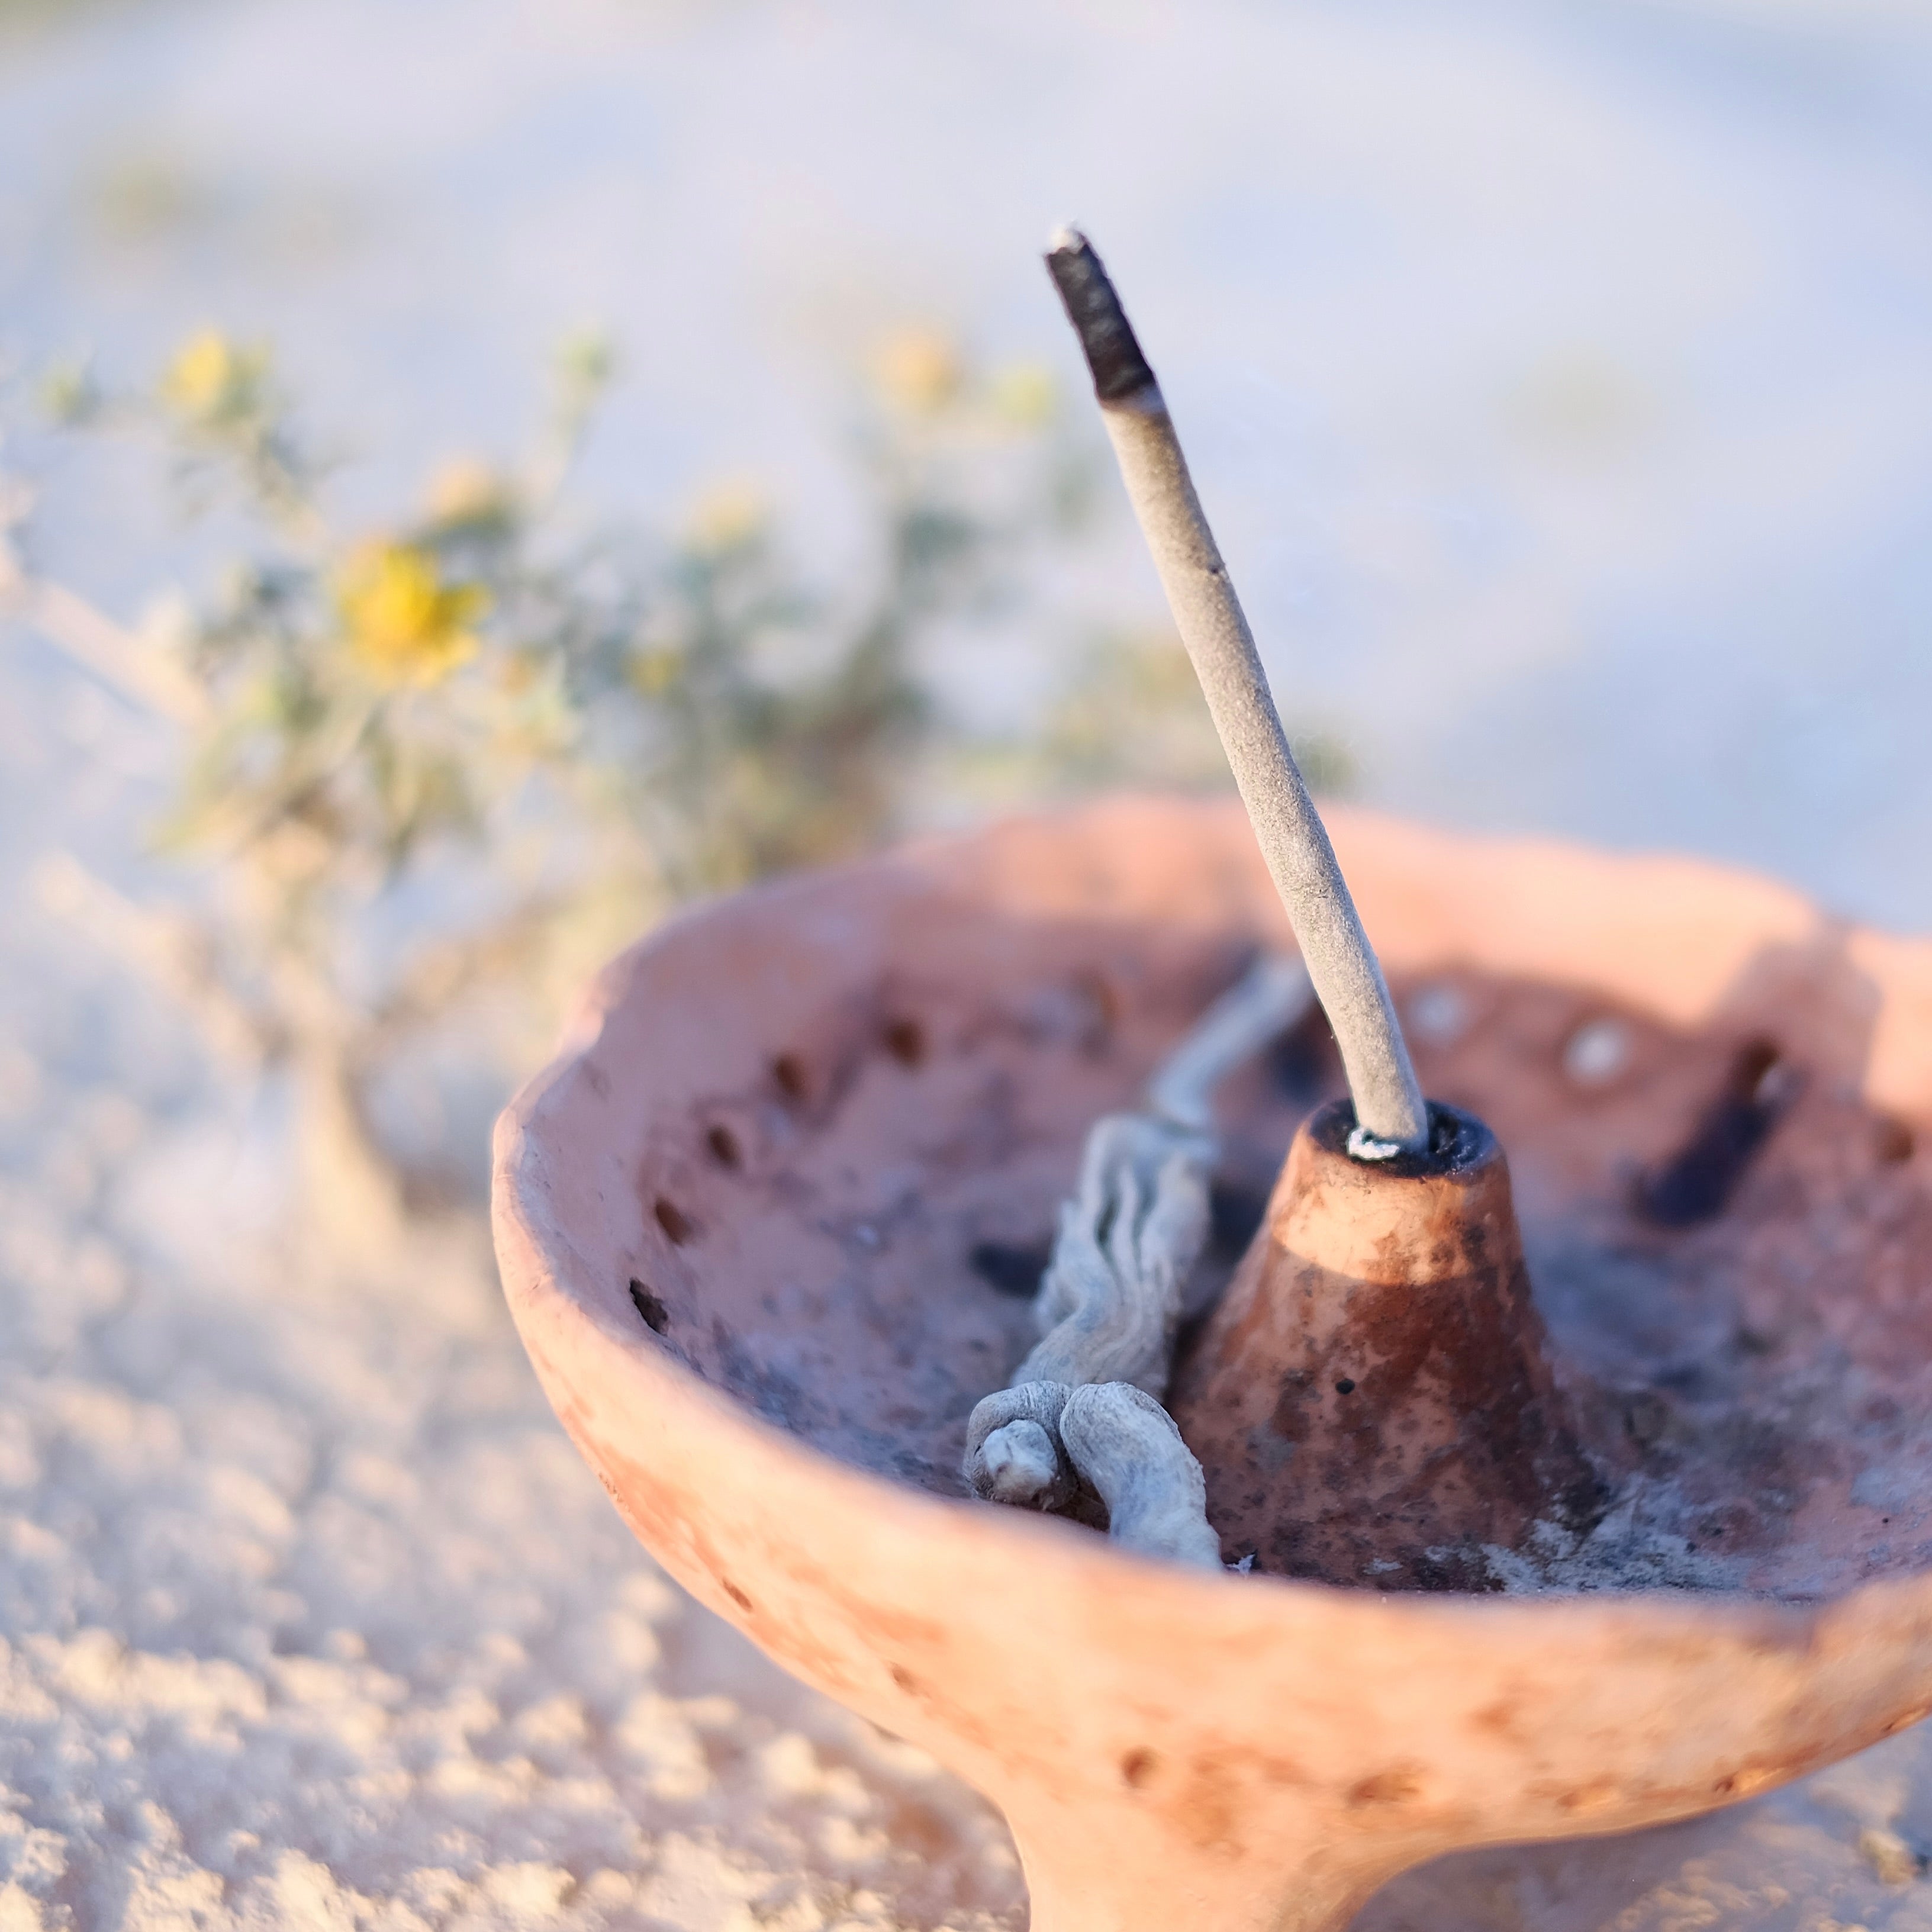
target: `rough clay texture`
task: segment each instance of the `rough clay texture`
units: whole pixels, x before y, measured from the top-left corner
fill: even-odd
[[[1652,1459],[1585,1544],[1552,1532],[1495,1553],[1494,1592],[1459,1596],[1225,1576],[1133,1560],[1083,1529],[957,1498],[958,1440],[976,1391],[1024,1352],[1024,1258],[1071,1178],[1084,1121],[1125,1097],[1258,940],[1280,943],[1276,901],[1236,811],[1142,802],[1030,824],[754,895],[701,914],[614,964],[587,1004],[563,1057],[523,1095],[498,1132],[497,1244],[519,1329],[562,1420],[638,1533],[691,1588],[809,1681],[945,1758],[999,1802],[1016,1831],[1038,1932],[1210,1918],[1226,1928],[1336,1927],[1395,1872],[1453,1846],[1610,1831],[1733,1803],[1916,1722],[1932,1702],[1932,1592],[1921,1571],[1918,1290],[1927,1246],[1918,1126],[1932,1109],[1932,959],[1925,948],[1831,927],[1792,894],[1712,868],[1339,820],[1336,842],[1447,1098],[1483,1114],[1514,1150],[1532,1277],[1584,1402]],[[1264,1189],[1294,1124],[1323,1088],[1318,1042],[1228,1103],[1229,1234],[1244,1177]]]
[[[1594,1448],[1627,1470],[1588,1552],[1570,1534],[1570,1510],[1494,1558],[1490,1584],[1655,1581],[1816,1595],[1874,1574],[1932,1567],[1932,1193],[1910,1120],[1860,1092],[1876,994],[1829,927],[1754,952],[1700,1017],[1670,1010],[1678,992],[1504,973],[1455,950],[1416,960],[1399,902],[1382,910],[1377,934],[1421,1023],[1411,1024],[1430,1091],[1488,1122],[1508,1154],[1538,1307]],[[654,1048],[638,1147],[624,1157],[642,1213],[625,1268],[662,1311],[658,1339],[677,1360],[778,1426],[858,1466],[957,1496],[967,1415],[1034,1346],[1028,1303],[1091,1120],[1131,1101],[1161,1057],[1278,927],[1258,867],[1236,848],[1169,922],[1081,916],[1012,926],[953,898],[921,908],[878,967],[846,976],[833,956],[814,988],[806,950],[780,968],[794,1003],[783,1031],[711,1060],[694,1031],[687,1066]],[[1234,1076],[1222,1090],[1216,1241],[1194,1286],[1196,1306],[1220,1291],[1256,1226],[1295,1125],[1342,1085],[1318,1014],[1264,1066]],[[1775,1042],[1796,1095],[1739,1168],[1722,1212],[1686,1228],[1660,1227],[1638,1204],[1640,1180],[1678,1158],[1726,1093],[1741,1051]],[[1580,1079],[1564,1056],[1580,1030],[1611,1022],[1624,1056],[1610,1078]],[[1670,960],[1640,934],[1629,968],[1661,980]]]
[[[1208,1504],[1226,1558],[1271,1573],[1385,1589],[1492,1588],[1491,1550],[1520,1547],[1540,1525],[1576,1532],[1594,1529],[1610,1496],[1614,1463],[1594,1463],[1582,1448],[1567,1394],[1557,1386],[1531,1294],[1502,1149],[1476,1117],[1437,1103],[1430,1155],[1366,1163],[1346,1153],[1354,1110],[1343,1099],[1321,1107],[1299,1130],[1262,1229],[1177,1376],[1169,1401],[1186,1438],[1213,1475]]]

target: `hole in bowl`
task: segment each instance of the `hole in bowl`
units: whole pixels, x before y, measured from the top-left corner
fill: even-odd
[[[629,1280],[628,1287],[631,1299],[645,1324],[653,1334],[662,1336],[666,1333],[669,1320],[668,1307],[661,1298],[645,1287],[641,1281],[634,1277]]]
[[[1874,1134],[1874,1150],[1879,1160],[1885,1165],[1902,1165],[1911,1160],[1916,1150],[1916,1140],[1911,1129],[1896,1118],[1883,1118],[1876,1124]]]
[[[1028,1246],[982,1240],[968,1250],[968,1264],[980,1279],[1000,1294],[1029,1300],[1035,1295],[1051,1257],[1051,1244],[1045,1241]]]
[[[788,1101],[795,1103],[802,1102],[808,1096],[808,1082],[804,1064],[797,1055],[785,1052],[776,1057],[771,1064],[771,1074],[775,1084]]]
[[[1109,980],[1097,970],[1090,969],[1078,975],[1075,984],[1076,994],[1083,1009],[1079,1024],[1078,1043],[1082,1052],[1095,1058],[1107,1053],[1121,1024],[1122,1007],[1120,996]]]
[[[729,1170],[737,1170],[742,1164],[742,1150],[736,1137],[728,1126],[719,1124],[711,1126],[706,1136],[706,1142],[710,1152],[719,1165]]]
[[[888,1022],[883,1031],[883,1042],[888,1054],[908,1069],[918,1068],[926,1058],[927,1044],[924,1030],[916,1020],[900,1017]]]
[[[675,1204],[664,1197],[658,1197],[653,1204],[653,1216],[668,1239],[675,1246],[682,1246],[689,1242],[695,1231],[691,1219]]]

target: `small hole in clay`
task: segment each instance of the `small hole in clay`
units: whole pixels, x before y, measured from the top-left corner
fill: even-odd
[[[1630,1438],[1646,1447],[1662,1438],[1670,1427],[1672,1412],[1668,1404],[1662,1398],[1648,1392],[1640,1392],[1631,1400],[1624,1409],[1624,1426]]]
[[[1154,1754],[1145,1749],[1136,1749],[1127,1753],[1120,1762],[1122,1778],[1130,1787],[1138,1790],[1145,1786],[1157,1767],[1157,1760]]]
[[[668,1326],[668,1311],[662,1299],[645,1287],[638,1279],[631,1278],[628,1286],[631,1298],[644,1324],[655,1334],[662,1336]]]
[[[1051,1256],[1051,1243],[1045,1240],[1028,1246],[993,1241],[976,1243],[968,1254],[968,1265],[980,1278],[999,1292],[1018,1298],[1031,1298],[1036,1292]]]
[[[902,1017],[890,1022],[884,1029],[883,1040],[888,1054],[908,1069],[918,1067],[925,1060],[928,1046],[923,1029],[917,1021]]]
[[[902,1691],[910,1694],[917,1694],[922,1688],[920,1681],[914,1673],[902,1665],[894,1664],[890,1666],[890,1675],[895,1685]]]
[[[689,1241],[694,1232],[693,1224],[682,1210],[668,1199],[659,1196],[654,1204],[653,1215],[662,1230],[674,1246],[682,1246]]]
[[[1352,1378],[1343,1376],[1336,1382],[1334,1385],[1336,1394],[1346,1396],[1354,1392],[1357,1384]]]
[[[1084,1050],[1094,1054],[1105,1052],[1119,1022],[1120,1010],[1120,998],[1109,981],[1096,970],[1082,974],[1078,983],[1080,992],[1090,1006],[1081,1044]]]
[[[706,1144],[713,1157],[724,1167],[735,1170],[742,1165],[742,1152],[736,1138],[728,1126],[718,1124],[712,1126],[706,1134]]]
[[[804,1101],[807,1093],[807,1081],[804,1065],[797,1056],[788,1053],[778,1056],[772,1062],[772,1076],[776,1084],[785,1098],[795,1102]]]
[[[754,1606],[748,1594],[729,1579],[720,1579],[720,1586],[724,1592],[740,1610],[747,1612],[752,1612]]]
[[[1878,1122],[1874,1131],[1874,1149],[1879,1161],[1888,1165],[1900,1165],[1910,1160],[1915,1151],[1915,1138],[1910,1128],[1900,1121],[1886,1118]]]

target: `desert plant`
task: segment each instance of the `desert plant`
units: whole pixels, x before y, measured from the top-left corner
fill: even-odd
[[[434,1046],[457,1016],[490,1013],[490,1034],[519,1058],[590,958],[682,898],[872,844],[900,824],[922,767],[959,736],[930,688],[928,652],[941,630],[1010,607],[1040,544],[1078,524],[1085,455],[1069,442],[1045,377],[1024,369],[983,374],[934,335],[901,335],[880,356],[857,440],[859,488],[874,554],[863,587],[842,595],[814,580],[764,499],[743,485],[706,492],[674,534],[632,521],[592,524],[566,498],[574,458],[613,368],[608,347],[589,338],[566,346],[536,447],[517,469],[448,465],[416,512],[376,532],[345,532],[330,512],[331,468],[314,454],[266,350],[207,331],[185,344],[148,395],[111,395],[70,371],[50,386],[69,422],[160,436],[189,508],[242,512],[253,536],[214,593],[170,622],[130,634],[5,552],[0,589],[17,610],[179,728],[182,781],[157,842],[198,874],[199,889],[160,911],[128,905],[68,861],[48,877],[61,903],[129,947],[255,1066],[291,1075],[324,1211],[346,1228],[386,1231],[414,1204],[451,1196],[432,1135],[411,1154],[383,1124],[385,1090],[433,1083]]]

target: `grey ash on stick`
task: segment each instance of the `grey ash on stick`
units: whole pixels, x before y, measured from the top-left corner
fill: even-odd
[[[1359,1131],[1353,1150],[1364,1158],[1426,1149],[1428,1114],[1387,986],[1320,819],[1294,760],[1249,627],[1200,504],[1160,389],[1101,260],[1082,234],[1065,229],[1054,236],[1046,261],[1088,360],[1101,410],[1136,517],[1151,551],[1178,628],[1192,659],[1262,852],[1301,948],[1310,978],[1334,1030],[1355,1105]]]

